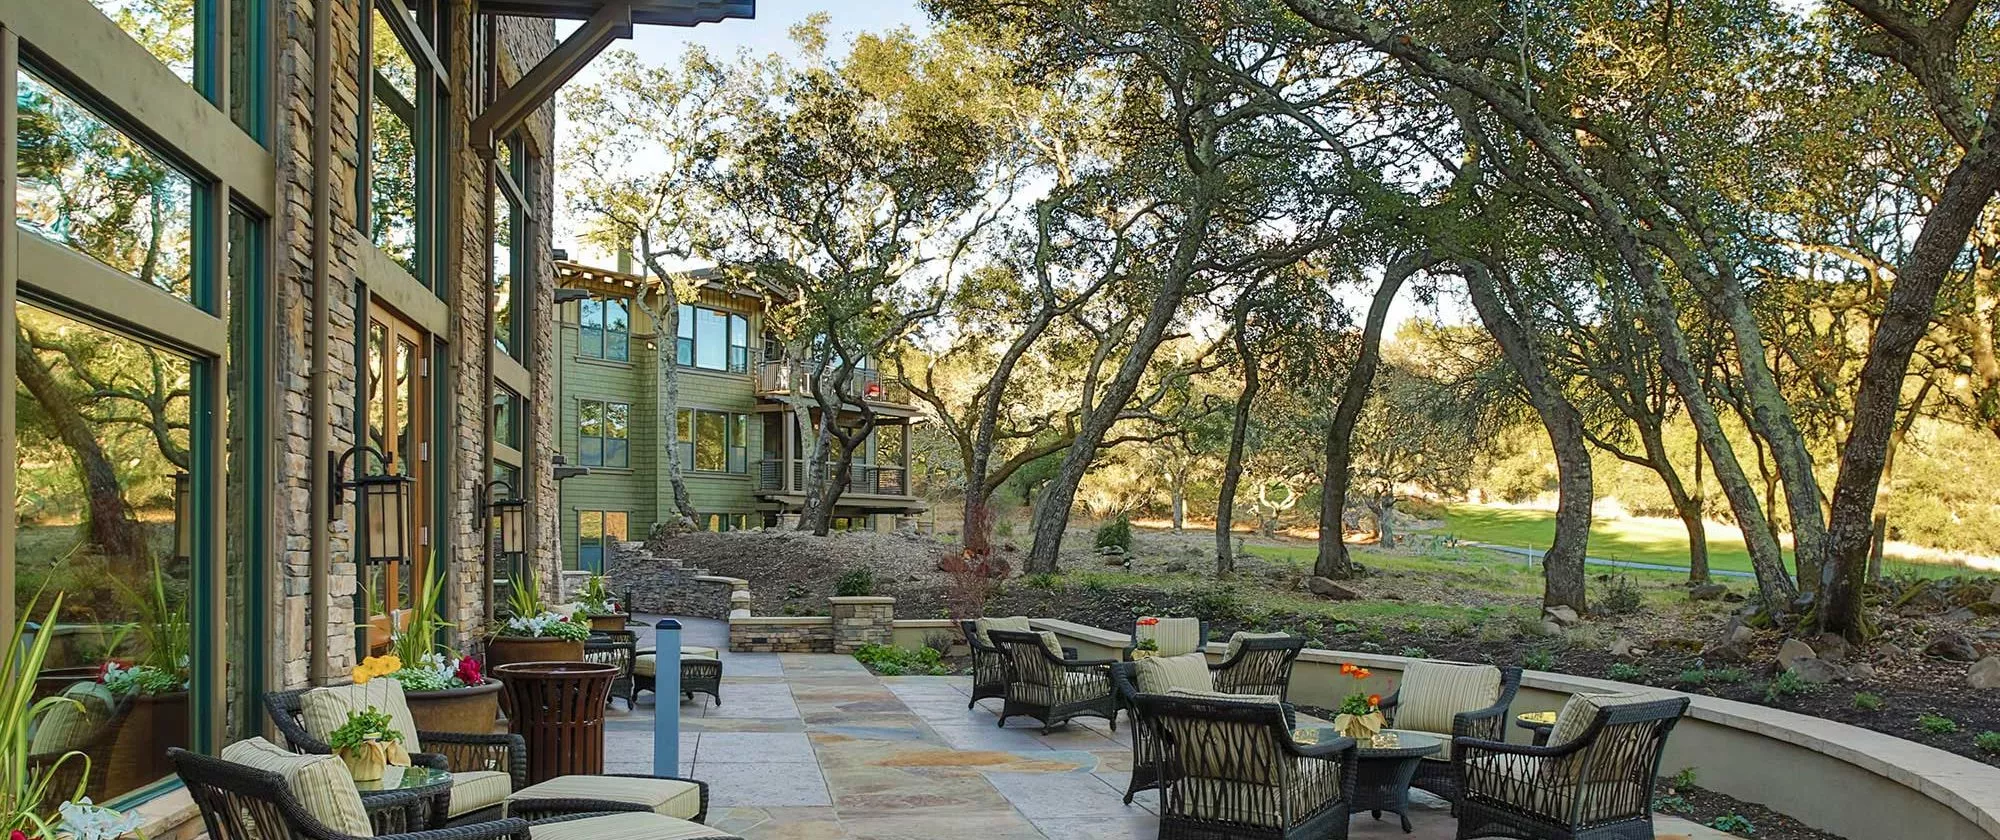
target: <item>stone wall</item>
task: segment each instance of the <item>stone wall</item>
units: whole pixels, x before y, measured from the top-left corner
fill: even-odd
[[[748,583],[740,579],[709,575],[705,570],[685,566],[677,559],[658,556],[641,542],[631,541],[611,545],[605,568],[613,593],[622,599],[629,595],[628,610],[637,613],[682,616],[722,620],[732,617],[737,603],[748,603]]]
[[[762,652],[829,653],[834,651],[834,622],[831,617],[821,616],[802,617],[745,617],[731,619],[729,623],[729,648],[731,652]]]
[[[893,642],[895,598],[884,596],[849,596],[829,598],[833,624],[832,652],[850,654],[866,645],[888,645]]]

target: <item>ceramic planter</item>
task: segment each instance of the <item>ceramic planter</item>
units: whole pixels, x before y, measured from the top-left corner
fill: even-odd
[[[487,640],[485,670],[491,675],[499,665],[524,662],[583,661],[584,642],[553,638],[498,635]]]
[[[613,613],[608,615],[590,615],[591,629],[594,631],[623,630],[630,615],[626,613]]]
[[[419,731],[477,734],[492,734],[498,730],[499,698],[503,685],[497,680],[487,679],[482,685],[426,692],[405,692],[405,698],[416,726]]]

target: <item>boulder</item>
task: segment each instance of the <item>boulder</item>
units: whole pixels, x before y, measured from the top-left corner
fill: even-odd
[[[1645,655],[1648,651],[1640,647],[1629,637],[1619,637],[1610,644],[1609,651],[1612,655],[1620,657],[1636,657]]]
[[[1977,649],[1967,637],[1959,633],[1947,631],[1942,631],[1934,635],[1924,651],[1926,655],[1953,661],[1972,662],[1980,658]]]
[[[1540,636],[1546,638],[1553,638],[1562,636],[1564,631],[1562,626],[1554,621],[1550,620],[1543,620],[1536,625],[1535,632]]]
[[[1954,622],[1965,622],[1973,620],[1979,615],[1968,607],[1954,607],[1941,615],[1940,620]]]
[[[1179,561],[1175,561],[1167,563],[1163,567],[1163,571],[1170,574],[1186,573],[1190,567],[1188,563]]]
[[[1907,659],[1909,655],[1908,651],[1902,647],[1892,642],[1884,642],[1877,645],[1873,651],[1874,655],[1892,661]]]
[[[1860,662],[1845,666],[1850,678],[1857,681],[1872,681],[1877,677],[1873,666],[1865,662]]]
[[[1563,626],[1571,626],[1579,623],[1580,618],[1575,610],[1565,605],[1559,605],[1545,609],[1545,617]]]
[[[2000,689],[2000,655],[1986,657],[1974,663],[1970,668],[1966,678],[1967,684],[1974,688],[1987,690]]]
[[[1700,655],[1705,659],[1732,662],[1743,662],[1749,658],[1749,647],[1755,636],[1754,631],[1744,625],[1740,617],[1735,617],[1727,624],[1717,640],[1704,649]]]
[[[2000,602],[1988,601],[1978,601],[1965,607],[1980,617],[1989,617],[2000,615]]]
[[[1819,658],[1836,663],[1843,663],[1849,658],[1851,651],[1849,643],[1840,634],[1822,633],[1811,643]]]
[[[1333,600],[1360,600],[1361,594],[1331,579],[1320,576],[1313,576],[1307,579],[1307,588],[1312,594]]]
[[[1728,587],[1719,583],[1708,583],[1695,586],[1689,589],[1688,598],[1692,601],[1715,601],[1723,599],[1729,592]]]
[[[1777,665],[1780,670],[1796,670],[1796,665],[1805,660],[1819,659],[1818,655],[1812,647],[1797,639],[1786,638],[1777,652]]]
[[[1790,670],[1804,682],[1816,685],[1822,685],[1847,679],[1848,674],[1839,666],[1818,658],[1799,659]]]

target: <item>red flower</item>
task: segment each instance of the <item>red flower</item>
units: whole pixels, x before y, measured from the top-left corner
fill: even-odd
[[[1372,707],[1379,707],[1382,699],[1380,694],[1369,695],[1367,699],[1368,704]]]
[[[1136,623],[1141,626],[1154,626],[1158,624],[1160,620],[1156,617],[1145,617],[1138,620]]]
[[[29,840],[28,835],[20,829],[14,829],[9,836],[9,840]]]
[[[455,675],[469,686],[475,686],[482,685],[484,681],[480,663],[470,656],[464,656],[457,664]]]
[[[1340,673],[1343,675],[1348,675],[1352,674],[1357,670],[1357,666],[1350,663],[1343,663],[1340,667]]]

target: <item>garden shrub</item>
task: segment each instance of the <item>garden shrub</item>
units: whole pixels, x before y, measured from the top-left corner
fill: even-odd
[[[1864,691],[1854,693],[1852,700],[1853,707],[1862,711],[1877,711],[1883,708],[1884,700],[1880,695]]]
[[[856,568],[845,571],[837,578],[835,586],[835,595],[841,597],[869,596],[874,594],[875,584],[871,570],[864,568]]]
[[[1956,732],[1959,727],[1955,721],[1947,717],[1933,713],[1925,713],[1919,715],[1916,720],[1917,726],[1926,733],[1934,735],[1944,735]]]
[[[1125,514],[1120,514],[1117,518],[1098,527],[1094,537],[1094,546],[1099,549],[1114,547],[1126,553],[1130,553],[1132,548],[1132,535],[1129,517]]]
[[[918,675],[942,676],[949,672],[942,663],[942,657],[938,650],[928,646],[916,649],[908,649],[887,645],[867,644],[858,649],[853,656],[877,673],[885,676]]]
[[[1974,741],[1975,747],[1984,752],[1992,754],[2000,754],[2000,731],[1984,731],[1975,736]]]

